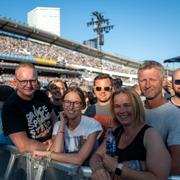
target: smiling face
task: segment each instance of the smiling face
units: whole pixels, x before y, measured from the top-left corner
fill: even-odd
[[[157,97],[162,95],[163,79],[163,77],[161,77],[161,74],[159,70],[155,68],[149,68],[151,69],[146,69],[140,70],[138,74],[139,82],[140,87],[143,94],[146,98],[146,99],[151,100],[156,98]]]
[[[127,94],[123,93],[120,93],[114,96],[113,108],[114,114],[116,118],[122,126],[126,126],[132,124],[136,123],[135,122],[134,116],[132,103],[130,98]]]
[[[80,97],[78,93],[76,92],[70,91],[72,92],[68,92],[64,97],[63,104],[64,111],[69,120],[75,120],[80,118],[81,114],[82,106],[82,102]]]
[[[94,91],[95,95],[97,98],[98,103],[103,104],[109,103],[111,98],[112,92],[112,87],[111,80],[108,78],[104,78],[106,79],[97,79],[95,82],[94,87]]]
[[[56,82],[52,84],[51,87],[51,91],[53,98],[57,99],[61,99],[63,97],[65,89],[64,84],[61,82]]]
[[[16,72],[16,82],[17,94],[23,99],[27,100],[32,99],[34,93],[37,87],[37,74],[35,70],[31,67],[25,66],[27,67],[20,67]]]

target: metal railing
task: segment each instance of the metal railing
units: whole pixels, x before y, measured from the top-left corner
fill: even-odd
[[[18,179],[25,180],[55,180],[60,178],[64,180],[87,180],[91,178],[92,172],[89,166],[80,166],[72,164],[65,163],[61,163],[56,161],[51,161],[51,162],[46,158],[42,160],[36,160],[32,158],[30,153],[19,153],[15,147],[16,146],[6,145],[0,147],[0,159],[1,165],[0,163],[1,168],[0,173],[0,179],[7,180],[14,180],[12,179],[20,180]],[[169,176],[168,180],[180,180],[180,176]],[[19,170],[21,173],[17,173]],[[5,162],[3,165],[3,161]],[[18,165],[20,164],[21,166]]]

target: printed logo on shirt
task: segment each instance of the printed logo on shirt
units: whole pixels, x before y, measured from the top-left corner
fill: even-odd
[[[36,139],[48,136],[49,133],[51,129],[50,113],[47,107],[45,105],[40,107],[37,108],[37,110],[35,106],[33,106],[33,111],[26,114],[26,117],[28,121],[28,126],[30,135],[32,139]]]
[[[75,136],[71,137],[66,137],[66,139],[65,146],[67,151],[70,152],[78,152],[81,148],[85,142],[86,141],[86,137],[84,136]]]

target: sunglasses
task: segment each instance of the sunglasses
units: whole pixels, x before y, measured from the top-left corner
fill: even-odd
[[[174,84],[179,85],[180,85],[180,79],[176,79],[174,82]]]
[[[104,91],[111,91],[112,88],[108,86],[106,87],[97,87],[99,86],[95,87],[96,92],[97,91],[102,91],[100,90],[104,89]]]

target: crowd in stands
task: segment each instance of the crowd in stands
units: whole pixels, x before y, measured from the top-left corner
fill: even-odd
[[[59,63],[62,62],[69,66],[76,65],[81,68],[88,68],[87,67],[138,76],[139,84],[136,79],[121,77],[121,81],[117,79],[113,81],[112,77],[106,74],[99,74],[86,70],[88,71],[82,72],[82,78],[62,75],[59,77],[52,77],[38,76],[36,69],[32,64],[25,63],[19,65],[16,69],[15,74],[2,74],[0,78],[0,83],[8,85],[16,89],[1,107],[4,135],[1,128],[0,140],[5,134],[11,144],[15,145],[20,152],[27,152],[32,154],[33,158],[37,159],[45,157],[62,162],[81,165],[87,162],[91,157],[90,164],[93,173],[92,178],[95,180],[107,180],[112,178],[119,179],[167,179],[169,175],[180,175],[180,140],[179,136],[180,132],[180,113],[179,109],[180,105],[180,70],[178,69],[173,73],[171,85],[168,83],[164,86],[164,69],[162,65],[154,61],[147,61],[142,64],[138,70],[119,64],[102,59],[95,58],[78,52],[47,44],[21,38],[0,35],[0,53],[9,54],[22,55],[49,60],[55,60]],[[109,131],[109,127],[113,128],[113,133],[116,138],[116,149],[115,154],[119,159],[114,158],[107,154],[106,137]],[[138,86],[139,96],[135,87],[121,88],[127,83],[132,83]],[[169,96],[166,98],[163,93],[163,88]],[[98,148],[95,152],[94,149],[98,144]],[[169,87],[171,87],[172,95],[170,92]],[[16,124],[12,127],[12,123]]]
[[[26,152],[31,153],[33,158],[38,159],[46,157],[57,161],[81,165],[85,163],[89,162],[93,173],[92,178],[95,180],[107,180],[112,178],[133,179],[167,179],[169,175],[180,175],[180,141],[179,137],[180,129],[180,123],[179,119],[180,115],[179,107],[180,97],[180,69],[173,72],[172,85],[174,92],[173,97],[166,99],[163,95],[163,85],[165,74],[164,68],[160,63],[153,61],[145,61],[138,70],[139,86],[141,93],[137,94],[134,87],[122,88],[124,81],[120,79],[113,80],[112,77],[106,74],[100,74],[94,77],[92,86],[89,90],[85,81],[79,81],[78,79],[54,78],[39,77],[35,68],[32,64],[22,63],[16,68],[15,75],[11,74],[0,77],[10,79],[14,76],[16,91],[11,94],[2,107],[2,117],[4,134],[9,137],[8,141],[15,145],[20,152]],[[106,138],[111,128],[115,137],[116,147],[114,152],[118,159],[111,156],[107,153]],[[42,89],[41,84],[37,84],[40,79],[48,82],[47,87]],[[98,145],[98,149],[94,152],[93,149]],[[1,139],[3,139],[3,134],[1,133]],[[143,101],[140,96],[144,96]]]
[[[137,74],[137,70],[136,69],[124,66],[118,63],[113,63],[107,60],[102,59],[102,61],[98,58],[86,55],[79,52],[70,50],[60,47],[43,43],[37,42],[27,39],[23,39],[2,35],[0,35],[0,53],[18,55],[22,55],[37,58],[42,58],[46,60],[54,60],[58,62],[59,63],[65,63],[68,65],[73,65],[73,64],[82,66],[83,67],[90,67],[98,69],[106,70],[116,72],[127,74],[131,74],[135,75]]]

